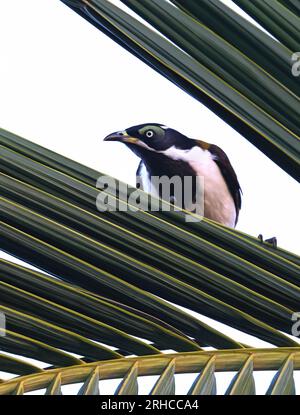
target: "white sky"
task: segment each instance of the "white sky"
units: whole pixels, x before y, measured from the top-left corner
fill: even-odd
[[[295,181],[228,125],[195,100],[120,47],[83,19],[57,0],[0,0],[0,126],[66,156],[131,184],[135,184],[135,176],[138,160],[126,147],[118,143],[103,143],[101,139],[111,132],[144,122],[158,122],[176,129],[189,136],[217,144],[227,153],[237,173],[244,194],[241,214],[237,228],[256,237],[260,232],[266,237],[276,236],[281,247],[299,253],[300,249],[299,238],[300,231],[299,218],[300,205],[299,186]],[[246,335],[237,336],[244,342],[249,341]],[[227,328],[226,333],[230,335],[233,331]],[[219,329],[224,326],[213,323]],[[229,5],[233,2],[223,0]],[[0,256],[7,257],[1,251]]]

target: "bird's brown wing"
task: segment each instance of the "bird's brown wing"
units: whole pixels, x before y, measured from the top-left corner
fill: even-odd
[[[220,170],[223,176],[234,201],[236,210],[236,223],[238,219],[239,211],[241,208],[241,195],[242,191],[238,181],[237,176],[225,152],[219,147],[216,145],[212,144],[209,146],[209,150],[214,157],[214,159]]]

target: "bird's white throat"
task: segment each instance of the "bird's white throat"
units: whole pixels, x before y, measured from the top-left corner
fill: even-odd
[[[203,164],[207,164],[211,162],[211,160],[214,160],[215,158],[208,150],[204,150],[200,147],[196,145],[190,149],[180,149],[174,146],[171,147],[163,151],[159,151],[159,153],[163,154],[168,157],[174,160],[178,160],[187,162],[189,163],[194,162]]]

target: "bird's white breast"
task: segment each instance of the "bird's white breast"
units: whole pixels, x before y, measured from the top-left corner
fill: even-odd
[[[144,163],[142,162],[139,172],[140,177],[142,185],[142,189],[146,192],[151,194],[154,196],[158,197],[158,192],[157,192],[155,187],[153,186],[151,182],[151,178],[149,173]]]
[[[179,149],[173,146],[166,150],[161,152],[174,160],[179,160],[188,162],[195,172],[196,176],[202,176],[204,180],[204,216],[230,227],[234,227],[236,219],[236,211],[234,202],[223,176],[218,166],[215,161],[213,155],[208,150],[204,150],[198,146],[194,146],[191,150],[185,150]]]

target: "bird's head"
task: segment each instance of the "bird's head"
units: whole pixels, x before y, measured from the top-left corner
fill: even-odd
[[[125,130],[112,133],[107,136],[103,141],[117,141],[125,144],[136,154],[140,157],[143,157],[148,151],[159,153],[163,153],[172,147],[179,149],[186,150],[190,149],[196,144],[195,140],[190,139],[177,131],[160,124],[154,123],[150,123],[148,124],[143,124],[131,127]]]

